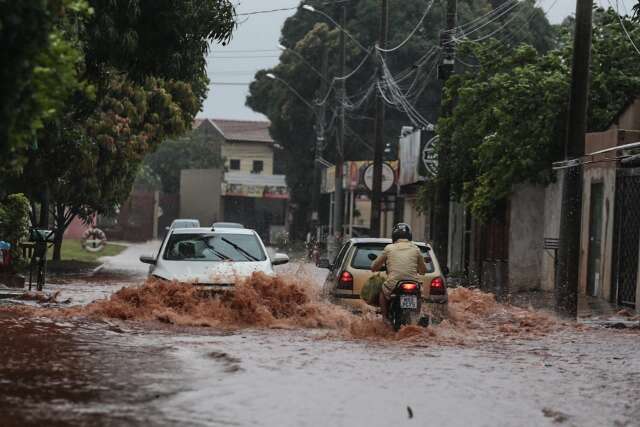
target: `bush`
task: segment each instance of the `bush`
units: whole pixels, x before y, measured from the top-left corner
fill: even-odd
[[[8,195],[0,204],[0,239],[11,243],[12,247],[12,256],[15,260],[19,260],[21,256],[19,248],[19,242],[23,239],[27,237],[29,229],[29,220],[30,206],[29,201],[23,193]]]

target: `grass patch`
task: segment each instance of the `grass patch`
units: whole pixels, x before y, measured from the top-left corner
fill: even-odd
[[[61,261],[74,261],[88,263],[94,263],[99,264],[98,259],[105,256],[114,256],[119,254],[127,248],[124,246],[107,243],[103,250],[95,253],[86,251],[82,246],[80,240],[65,239],[62,244],[61,253]],[[50,261],[53,252],[53,248],[50,248],[48,253]]]

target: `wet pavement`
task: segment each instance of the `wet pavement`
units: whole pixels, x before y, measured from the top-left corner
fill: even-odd
[[[515,324],[532,332],[515,336],[505,322],[495,335],[481,333],[482,339],[464,340],[485,326],[476,322],[497,322],[511,312],[476,310],[483,314],[456,331],[463,340],[443,340],[443,332],[398,339],[375,331],[362,336],[347,335],[329,328],[297,327],[295,322],[273,322],[262,325],[235,327],[199,327],[145,320],[125,321],[81,315],[60,316],[55,313],[71,305],[83,306],[96,299],[105,298],[125,286],[139,286],[140,270],[127,276],[117,261],[93,277],[61,281],[48,289],[59,294],[47,309],[31,310],[44,304],[22,300],[0,310],[0,425],[133,425],[200,425],[357,426],[414,425],[488,426],[543,425],[592,426],[640,426],[640,335],[638,331],[568,326],[549,327],[539,334],[527,316]],[[307,265],[288,265],[282,274],[301,277],[304,286],[318,287],[323,273]],[[469,312],[475,310],[479,300],[460,306]],[[311,316],[313,306],[299,316]]]

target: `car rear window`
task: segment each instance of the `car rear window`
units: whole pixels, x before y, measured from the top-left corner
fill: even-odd
[[[370,270],[372,262],[368,255],[373,254],[377,257],[381,255],[386,245],[387,244],[361,244],[356,246],[356,250],[352,258],[351,265],[352,268],[364,270]],[[427,273],[433,273],[435,269],[428,247],[419,245],[419,248],[425,260],[427,268]]]
[[[215,234],[190,233],[188,234],[174,234],[170,237],[165,249],[163,257],[165,260],[178,261],[228,261],[241,262],[266,261],[266,256],[256,236],[251,234],[231,234],[227,233]]]

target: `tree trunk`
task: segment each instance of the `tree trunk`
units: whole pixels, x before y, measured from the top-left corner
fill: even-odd
[[[61,248],[63,240],[63,237],[64,231],[60,232],[60,229],[56,229],[54,237],[53,255],[52,260],[55,261],[60,261],[61,259]]]
[[[56,204],[54,214],[54,223],[55,227],[53,244],[54,242],[53,250],[53,254],[52,261],[61,261],[61,248],[63,241],[65,231],[75,215],[71,216],[72,217],[67,216],[65,206],[62,204]]]

